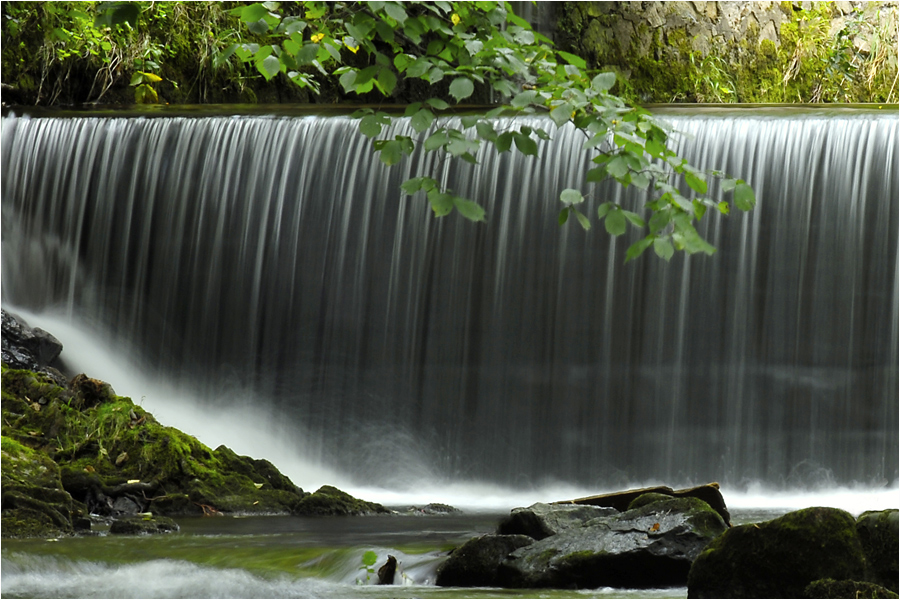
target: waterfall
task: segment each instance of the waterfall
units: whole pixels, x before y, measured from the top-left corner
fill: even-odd
[[[898,121],[896,111],[759,111],[661,113],[677,129],[676,150],[697,166],[725,171],[754,185],[759,204],[753,212],[707,216],[700,232],[719,249],[715,255],[676,256],[667,264],[651,254],[624,264],[625,251],[638,232],[611,239],[599,225],[586,234],[575,223],[557,226],[560,189],[579,187],[590,165],[576,130],[563,127],[539,147],[540,160],[482,147],[475,166],[417,152],[391,169],[381,164],[351,118],[306,116],[4,117],[2,127],[2,291],[4,305],[62,311],[72,319],[99,324],[108,343],[128,345],[155,376],[192,390],[211,408],[236,395],[290,425],[297,450],[363,481],[378,479],[386,465],[420,464],[448,481],[474,478],[523,487],[550,480],[608,487],[635,481],[765,483],[786,486],[887,483],[898,478]],[[399,183],[425,171],[486,208],[487,224],[469,223],[456,214],[434,219],[424,198],[401,196]],[[647,196],[604,183],[594,188],[591,208],[612,199],[636,210]],[[417,135],[401,120],[388,133]]]

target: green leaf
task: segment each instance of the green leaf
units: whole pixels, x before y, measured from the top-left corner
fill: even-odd
[[[732,178],[723,178],[720,184],[720,187],[723,192],[727,192],[732,190],[737,186],[738,181]]]
[[[281,64],[278,58],[270,55],[261,62],[256,63],[257,68],[267,81],[271,79],[280,71]]]
[[[319,44],[313,43],[307,43],[297,52],[295,58],[298,65],[304,65],[312,63],[315,59],[319,49]]]
[[[264,18],[270,12],[261,3],[254,3],[240,9],[240,18],[245,23],[254,23]]]
[[[498,136],[494,143],[498,153],[509,151],[512,145],[514,138],[517,134],[514,132],[508,131],[498,135]]]
[[[606,164],[606,169],[609,174],[618,179],[627,174],[629,170],[628,163],[622,155],[616,155]]]
[[[570,207],[564,207],[560,212],[558,218],[558,222],[560,226],[564,225],[567,222],[571,209]]]
[[[656,237],[653,241],[654,250],[657,255],[667,261],[671,259],[674,254],[674,248],[668,238],[662,238]]]
[[[727,201],[720,201],[716,206],[720,213],[727,215],[730,213],[730,207]]]
[[[650,181],[647,175],[643,173],[633,173],[631,179],[631,184],[643,190],[648,189]]]
[[[465,77],[459,77],[450,84],[449,93],[455,98],[457,102],[469,97],[474,92],[474,85],[472,81]]]
[[[561,51],[556,51],[566,62],[579,68],[580,69],[586,69],[587,65],[585,60],[578,56],[567,52]]]
[[[592,81],[591,87],[595,90],[601,92],[606,92],[613,87],[616,82],[616,74],[612,72],[605,72],[597,75]]]
[[[625,210],[621,210],[627,220],[637,227],[642,228],[646,227],[646,223],[644,221],[640,216],[633,212]]]
[[[428,129],[434,121],[435,117],[431,111],[423,108],[417,111],[412,117],[410,123],[414,130],[420,133]]]
[[[439,130],[429,136],[424,143],[424,147],[426,151],[433,151],[446,145],[449,141],[449,137],[446,131],[442,130]]]
[[[686,171],[685,174],[685,180],[689,187],[698,193],[703,194],[707,193],[707,185],[706,181],[699,176]]]
[[[498,135],[493,126],[489,121],[481,120],[475,124],[476,130],[479,136],[484,140],[493,142],[497,139]]]
[[[451,212],[452,212],[454,205],[453,196],[445,193],[441,193],[436,187],[428,192],[427,196],[432,209],[437,217],[445,216]]]
[[[752,210],[757,202],[752,187],[745,183],[738,183],[734,189],[734,203],[740,210],[747,211]]]
[[[599,182],[604,180],[607,176],[607,171],[605,166],[601,166],[590,169],[586,174],[586,182]]]
[[[581,203],[584,201],[584,198],[580,191],[575,189],[567,188],[562,191],[560,195],[560,201],[564,204],[568,206]]]
[[[436,181],[429,177],[417,177],[408,180],[401,184],[401,188],[407,195],[412,195],[419,191],[423,190],[427,192],[434,188]]]
[[[591,224],[587,217],[576,209],[572,208],[571,210],[573,211],[579,223],[585,231],[589,231],[591,227]]]
[[[481,117],[480,115],[469,115],[463,116],[460,120],[462,125],[464,129],[468,129],[476,125],[480,121]]]
[[[598,208],[598,218],[603,219],[607,215],[614,205],[610,202],[602,203]]]
[[[572,106],[568,103],[564,103],[554,108],[550,113],[550,117],[558,127],[562,127],[571,117],[573,110]]]
[[[402,26],[406,21],[408,17],[406,11],[399,2],[385,2],[384,9],[387,14]]]
[[[386,165],[390,166],[399,162],[402,156],[402,147],[400,142],[395,140],[386,141],[381,147],[380,160]]]
[[[666,226],[671,221],[671,210],[655,212],[651,217],[649,223],[649,229],[652,234],[654,234]]]
[[[385,96],[390,96],[394,90],[397,82],[397,78],[393,71],[388,68],[382,68],[378,74],[377,81],[382,91]]]
[[[530,137],[521,133],[514,133],[514,139],[517,149],[525,155],[530,155],[537,156],[537,142]]]
[[[516,95],[510,103],[512,107],[521,108],[527,106],[533,102],[537,95],[537,92],[534,90],[526,90]]]
[[[473,201],[458,197],[453,197],[453,203],[456,209],[466,218],[472,221],[479,222],[483,222],[485,219],[485,210],[479,205]]]
[[[383,126],[378,121],[376,115],[367,115],[360,120],[359,127],[361,133],[367,137],[372,138],[380,134]]]
[[[448,109],[450,105],[446,102],[440,99],[436,98],[429,98],[424,102],[437,110],[443,110]]]
[[[617,236],[623,234],[626,228],[626,218],[623,211],[617,209],[608,213],[604,221],[604,223],[606,230],[610,235]]]
[[[654,243],[654,236],[650,235],[636,242],[629,247],[626,253],[626,257],[625,262],[638,258],[648,247]]]
[[[377,554],[373,551],[369,550],[363,554],[362,561],[365,566],[373,566],[377,561]]]

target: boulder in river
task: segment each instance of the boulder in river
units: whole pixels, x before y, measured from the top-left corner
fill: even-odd
[[[849,580],[862,581],[865,568],[865,559],[856,528],[856,519],[847,512],[833,508],[815,507],[792,512],[771,521],[734,527],[710,543],[692,565],[688,579],[688,598],[801,598],[808,584],[819,579]]]
[[[641,588],[685,585],[691,564],[707,544],[728,529],[722,517],[704,501],[693,497],[671,498],[661,499],[618,514],[596,518],[576,527],[570,527],[511,553],[498,568],[498,579],[504,587],[594,588],[603,586]]]
[[[449,558],[437,570],[436,585],[441,586],[466,587],[498,587],[500,583],[497,576],[498,567],[509,554],[519,548],[534,543],[534,539],[524,535],[485,535],[472,539],[453,551]]]
[[[900,562],[900,521],[898,508],[880,511],[867,511],[858,516],[856,528],[866,559],[866,580],[876,583],[897,593],[900,576],[898,569]]]

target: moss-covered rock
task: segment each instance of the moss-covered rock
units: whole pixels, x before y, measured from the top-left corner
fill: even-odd
[[[824,579],[812,582],[805,589],[803,598],[816,599],[887,599],[898,598],[897,594],[875,583],[846,580],[838,581],[830,579]]]
[[[813,581],[828,578],[839,580],[863,580],[865,561],[862,548],[856,532],[856,520],[849,513],[837,509],[816,507],[793,512],[768,522],[734,527],[710,543],[693,563],[688,579],[688,598],[703,598],[801,597],[807,585]]]
[[[900,512],[896,509],[863,512],[857,520],[856,527],[866,560],[866,580],[876,583],[889,589],[896,593],[898,589],[900,553],[897,549],[900,544]]]
[[[199,515],[220,512],[266,514],[288,514],[305,493],[267,461],[240,456],[223,446],[213,451],[196,439],[174,428],[161,425],[153,416],[128,398],[117,396],[107,383],[81,375],[73,378],[68,389],[61,388],[43,374],[3,368],[3,434],[59,464],[59,477],[63,488],[95,513],[108,515],[123,512],[151,512],[166,515]]]
[[[48,537],[73,533],[72,514],[83,514],[70,495],[63,488],[57,465],[45,455],[4,436],[2,440],[2,464],[0,468],[0,482],[2,486],[2,532],[4,537]]]
[[[355,515],[386,514],[391,512],[380,504],[360,500],[334,487],[325,485],[315,492],[306,496],[293,507],[293,514],[305,516],[338,516]]]

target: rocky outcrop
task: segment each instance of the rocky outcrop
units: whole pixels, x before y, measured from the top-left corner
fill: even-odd
[[[2,367],[3,511],[3,537],[51,536],[89,529],[88,513],[108,519],[120,519],[144,513],[161,516],[210,515],[222,513],[259,514],[364,514],[386,512],[380,505],[364,502],[327,485],[311,496],[293,483],[268,461],[239,455],[223,445],[213,450],[179,430],[159,424],[151,414],[127,398],[118,396],[107,383],[81,375],[74,377],[67,387],[62,387],[47,373]],[[157,524],[149,523],[150,528],[159,532]]]
[[[856,528],[866,560],[866,580],[881,585],[897,593],[900,576],[898,569],[900,562],[900,524],[898,517],[900,513],[897,509],[864,512],[857,520]]]
[[[502,562],[516,549],[532,544],[536,540],[525,535],[484,535],[470,540],[452,552],[450,556],[437,570],[436,585],[454,587],[499,587],[502,581],[498,578],[498,570]]]
[[[321,486],[317,491],[302,498],[293,508],[292,514],[310,516],[338,516],[380,514],[390,513],[388,509],[379,504],[358,499],[332,486]]]
[[[856,532],[856,520],[847,512],[832,508],[809,508],[787,514],[768,522],[734,527],[708,545],[692,565],[688,579],[688,598],[800,598],[810,583],[822,579],[863,581],[866,562],[862,546]]]
[[[692,562],[707,544],[728,529],[721,516],[702,500],[688,497],[678,498],[667,497],[615,515],[594,519],[578,527],[571,527],[513,552],[498,568],[498,578],[505,587],[595,588],[603,586],[639,588],[684,585]]]

